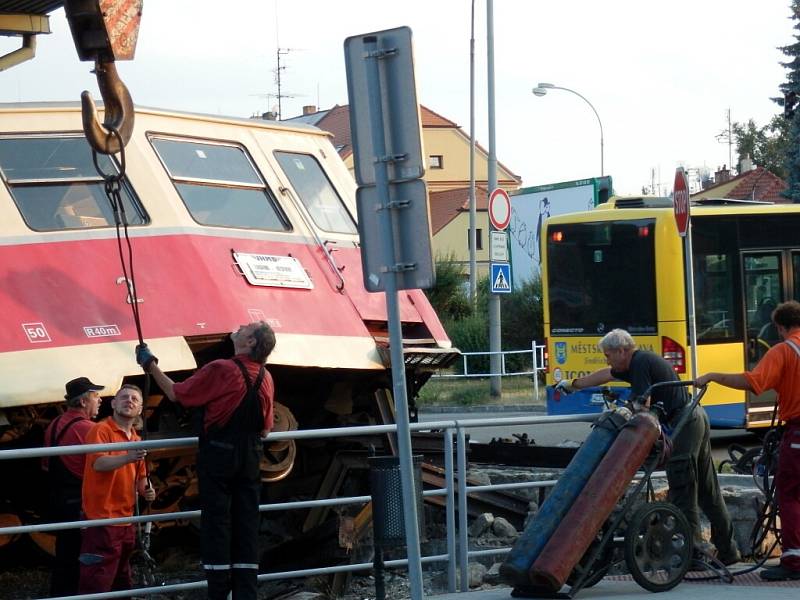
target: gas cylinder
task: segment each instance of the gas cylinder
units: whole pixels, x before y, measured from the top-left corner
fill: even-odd
[[[617,437],[544,547],[530,569],[530,582],[537,587],[546,587],[556,591],[562,587],[575,566],[585,553],[651,450],[660,432],[660,426],[656,416],[648,412],[640,412],[633,416]]]
[[[571,506],[631,415],[627,408],[619,407],[602,415],[595,424],[593,430],[579,449],[538,511],[536,515],[517,540],[500,569],[501,577],[510,584],[527,586],[530,568]]]

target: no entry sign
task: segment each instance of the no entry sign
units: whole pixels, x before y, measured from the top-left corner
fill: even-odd
[[[684,169],[680,167],[676,170],[673,193],[674,215],[678,232],[681,237],[685,237],[688,230],[690,218],[690,208],[688,182]]]
[[[501,231],[506,229],[509,224],[511,216],[511,206],[508,194],[503,188],[496,188],[489,196],[488,208],[490,221],[494,228]]]

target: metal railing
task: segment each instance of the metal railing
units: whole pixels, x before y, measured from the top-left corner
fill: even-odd
[[[539,382],[538,373],[546,371],[545,350],[545,344],[538,344],[535,340],[531,342],[531,349],[519,350],[462,352],[462,373],[446,373],[436,372],[430,379],[446,379],[499,377],[532,375],[534,390],[534,399],[538,399],[539,393]],[[469,358],[475,356],[491,356],[500,354],[500,373],[487,372],[477,373],[469,371]],[[509,372],[506,367],[506,355],[521,355],[523,354],[531,354],[530,369],[526,370]]]
[[[474,551],[469,550],[467,501],[469,494],[488,491],[545,487],[554,485],[556,481],[546,481],[474,486],[467,486],[466,429],[490,427],[573,422],[593,422],[599,415],[585,415],[535,416],[486,419],[445,420],[410,424],[411,431],[443,431],[443,438],[445,466],[445,487],[423,491],[423,496],[445,496],[447,554],[422,556],[421,563],[447,562],[449,592],[456,592],[456,566],[460,574],[460,591],[468,591],[468,562],[470,557],[506,553],[510,548]],[[199,440],[195,437],[164,440],[5,450],[0,451],[0,460],[7,460],[135,449],[154,449],[194,447]],[[0,535],[11,535],[128,523],[136,523],[199,518],[201,511],[182,511],[169,513],[150,514],[117,519],[102,519],[55,523],[34,524],[0,528]],[[313,439],[396,433],[396,425],[378,425],[278,432],[269,433],[268,441]],[[258,574],[259,582],[271,580],[370,570],[374,567],[372,563],[358,563],[317,568]],[[367,503],[372,499],[369,495],[259,505],[260,512]],[[200,589],[206,586],[205,580],[132,589],[137,596]],[[130,597],[131,590],[63,597],[57,600],[89,600]],[[407,565],[407,559],[385,561],[386,567],[401,567]],[[453,458],[453,440],[456,436],[456,465]],[[458,493],[458,506],[456,510],[456,480]]]

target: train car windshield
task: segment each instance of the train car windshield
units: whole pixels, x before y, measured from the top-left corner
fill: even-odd
[[[634,334],[654,334],[657,330],[657,320],[655,278],[653,267],[655,255],[654,234],[654,219],[553,225],[548,227],[547,252],[550,322],[552,335],[600,335],[616,327],[623,328]]]
[[[192,217],[199,223],[205,225],[284,231],[290,230],[288,220],[280,213],[273,195],[264,182],[244,148],[231,144],[182,140],[171,138],[151,137],[151,142]]]
[[[26,224],[35,231],[49,231],[113,226],[115,221],[112,209],[105,193],[103,181],[94,167],[91,149],[84,137],[61,137],[31,136],[27,137],[0,137],[0,172]],[[144,224],[147,220],[144,210],[136,200],[127,181],[123,181],[121,195],[128,223],[132,225]],[[104,173],[118,173],[116,165],[108,156],[98,155],[98,163]]]
[[[318,163],[312,156],[304,154],[283,152],[276,152],[276,158],[299,196],[300,200],[309,212],[316,225],[325,231],[338,233],[356,234],[357,229],[353,219]]]

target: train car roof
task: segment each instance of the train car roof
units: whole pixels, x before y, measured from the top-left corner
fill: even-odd
[[[215,122],[227,124],[268,129],[277,129],[285,131],[298,131],[306,133],[312,133],[332,138],[332,134],[313,125],[297,122],[283,122],[252,118],[219,115],[154,107],[135,105],[135,114],[146,114]],[[82,109],[80,103],[75,101],[40,101],[38,102],[0,102],[0,113],[9,112],[56,112],[60,111],[69,112],[78,112]],[[102,102],[98,102],[98,111],[103,109]]]

